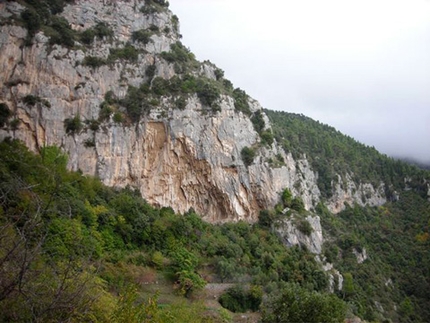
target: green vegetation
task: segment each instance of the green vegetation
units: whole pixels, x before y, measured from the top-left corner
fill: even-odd
[[[241,157],[243,161],[246,166],[250,166],[252,164],[256,154],[254,149],[249,147],[244,147],[241,151]]]
[[[2,128],[9,123],[8,122],[9,119],[12,115],[12,113],[9,108],[7,104],[3,103],[0,103],[0,128]]]
[[[429,252],[430,242],[430,203],[414,191],[410,190],[402,192],[398,201],[389,203],[378,208],[349,207],[336,216],[331,215],[327,210],[320,206],[318,210],[320,214],[324,231],[330,242],[325,243],[324,247],[326,257],[332,261],[339,270],[344,273],[344,290],[338,294],[349,303],[354,304],[354,312],[361,317],[369,321],[380,320],[384,317],[403,322],[420,322],[427,321],[430,317],[429,305],[430,295],[430,284],[428,272],[430,265],[430,256]],[[364,247],[370,258],[359,265],[353,251],[362,252]],[[414,309],[412,313],[407,311],[403,313],[395,310],[394,306],[398,307],[404,302],[409,303]],[[380,313],[374,304],[376,300],[384,309],[384,313]]]
[[[114,34],[112,29],[104,22],[98,22],[95,26],[87,29],[81,33],[79,37],[82,42],[87,45],[91,45],[96,37],[97,39],[102,40],[105,38],[112,39],[112,38]]]
[[[227,290],[219,299],[220,304],[225,308],[233,312],[245,312],[249,310],[254,312],[259,310],[260,305],[262,301],[263,292],[260,286],[252,286],[246,290],[240,285],[235,285],[235,286]]]
[[[33,37],[38,31],[42,30],[50,39],[50,44],[57,44],[72,48],[77,34],[70,27],[69,23],[64,18],[57,15],[57,14],[62,12],[64,7],[68,3],[73,2],[73,0],[43,0],[39,1],[33,0],[23,0],[21,3],[27,8],[21,13],[20,17],[16,17],[24,24],[28,31],[26,42],[29,46]]]
[[[164,0],[145,0],[145,5],[140,8],[140,11],[145,14],[152,14],[162,12],[166,10],[169,6],[169,2]]]
[[[267,229],[242,222],[220,225],[212,225],[204,222],[192,211],[178,216],[169,208],[155,209],[148,205],[140,196],[139,192],[129,189],[117,190],[103,186],[98,180],[66,171],[67,158],[55,147],[44,147],[39,155],[32,154],[18,141],[6,140],[0,144],[0,274],[0,321],[59,321],[135,322],[150,317],[152,322],[222,322],[221,312],[211,313],[209,317],[205,306],[195,300],[184,307],[180,300],[193,294],[206,284],[202,277],[211,276],[214,281],[247,281],[254,286],[241,295],[229,292],[239,307],[256,310],[263,294],[283,289],[285,282],[297,283],[307,290],[324,290],[321,280],[326,281],[312,255],[298,248],[287,249],[278,238]],[[142,282],[160,280],[160,300],[153,286]]]
[[[83,130],[84,126],[82,122],[79,113],[72,118],[68,118],[64,120],[64,124],[65,130],[68,135],[73,135],[77,133],[79,133]]]
[[[248,101],[249,97],[246,93],[246,92],[238,88],[237,88],[233,91],[232,95],[233,94],[235,109],[242,112],[247,115],[250,115],[251,113]]]
[[[318,323],[322,322],[329,323],[340,323],[344,322],[346,313],[346,307],[344,303],[334,295],[308,291],[296,285],[289,285],[282,291],[281,295],[277,296],[263,307],[262,323],[282,323],[286,322],[303,323]]]
[[[343,178],[347,173],[352,175],[355,182],[370,182],[377,188],[381,182],[385,184],[387,198],[393,199],[395,190],[402,190],[404,186],[404,178],[410,177],[411,181],[407,184],[424,195],[426,194],[426,185],[422,178],[429,178],[429,174],[417,168],[381,154],[374,148],[365,146],[352,138],[344,135],[330,126],[320,123],[302,115],[266,110],[265,111],[270,120],[274,136],[287,152],[291,152],[295,158],[301,158],[304,153],[314,169],[318,171],[318,186],[324,197],[329,198],[332,194],[331,181],[336,180],[336,174],[340,174]],[[261,122],[255,122],[259,129]]]
[[[45,99],[43,99],[38,96],[30,95],[26,95],[22,100],[24,104],[31,106],[35,106],[36,104],[40,103],[49,108],[51,107],[50,102]]]
[[[112,48],[110,49],[110,53],[108,57],[108,62],[113,62],[117,60],[127,60],[133,62],[137,62],[139,52],[138,51],[135,47],[130,44],[126,44],[123,48]]]
[[[143,29],[142,30],[134,31],[132,34],[132,40],[136,42],[140,42],[146,45],[147,44],[151,41],[150,37],[154,33],[147,30]]]
[[[85,57],[82,62],[82,65],[87,66],[88,66],[94,69],[107,64],[107,61],[104,59],[99,57],[93,56],[85,56]]]

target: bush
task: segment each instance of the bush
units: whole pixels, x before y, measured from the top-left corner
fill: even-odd
[[[251,165],[255,157],[255,150],[249,147],[244,147],[241,152],[241,157],[245,165],[247,166]]]
[[[202,104],[213,108],[214,107],[216,102],[220,97],[221,92],[217,86],[208,80],[200,80],[197,84],[197,95],[199,98]]]
[[[120,102],[126,109],[127,114],[133,122],[138,122],[143,114],[149,113],[151,106],[147,99],[147,96],[149,92],[149,87],[142,85],[138,88],[131,86],[129,86],[126,97]]]
[[[79,114],[78,114],[72,118],[68,118],[64,120],[64,126],[67,134],[72,135],[76,133],[78,133],[83,129],[83,125]]]
[[[272,132],[269,130],[267,131],[263,131],[261,134],[261,136],[262,142],[270,146],[272,145],[274,141],[274,137]]]
[[[8,123],[8,119],[10,118],[12,114],[7,104],[3,103],[0,103],[0,128],[4,127]]]
[[[169,2],[164,0],[145,0],[145,6],[141,7],[140,11],[145,14],[150,14],[162,12],[169,6]]]
[[[110,49],[110,54],[108,58],[108,62],[113,62],[119,59],[127,60],[129,61],[136,62],[138,58],[138,54],[139,54],[138,50],[130,44],[126,44],[124,48],[112,49]]]
[[[254,126],[255,131],[260,134],[261,134],[265,127],[265,123],[262,112],[259,110],[256,112],[255,112],[251,119],[252,122]]]
[[[291,204],[291,208],[299,212],[303,212],[305,209],[303,200],[299,197],[295,197],[292,201]]]
[[[80,40],[85,44],[89,45],[93,42],[95,37],[102,39],[106,37],[110,39],[113,37],[114,33],[112,29],[104,22],[99,22],[93,27],[86,30],[82,32],[80,36]]]
[[[37,104],[37,103],[41,103],[47,107],[50,108],[51,106],[49,102],[45,99],[43,99],[38,96],[30,95],[26,95],[22,100],[26,105],[33,106]]]
[[[168,52],[162,52],[161,54],[162,58],[163,58],[170,63],[186,63],[190,61],[194,61],[195,57],[182,43],[178,41],[170,46],[170,51]]]
[[[235,88],[233,92],[234,103],[235,109],[236,111],[240,111],[247,115],[250,115],[251,113],[248,101],[249,97],[246,93],[246,92],[240,89],[241,88]]]
[[[151,37],[152,33],[146,30],[142,29],[140,30],[139,30],[132,32],[132,40],[136,42],[140,42],[146,45],[147,44],[151,41]]]
[[[88,66],[94,69],[107,64],[106,60],[102,58],[94,56],[87,56],[83,59],[82,64],[84,66]]]
[[[270,300],[263,305],[262,318],[262,323],[282,323],[286,322],[303,323],[343,323],[346,315],[346,304],[333,294],[323,294],[316,292],[310,292],[296,285],[288,285],[282,292],[281,296]]]
[[[22,18],[28,31],[28,38],[32,38],[37,31],[39,31],[42,25],[42,20],[38,13],[34,10],[32,9],[25,9],[21,14],[21,18]]]
[[[225,308],[233,312],[239,312],[243,313],[249,310],[254,311],[258,310],[262,300],[262,292],[261,287],[253,286],[248,290],[245,290],[241,285],[236,285],[228,290],[220,296],[219,303]]]
[[[182,97],[180,97],[175,100],[175,104],[176,108],[181,109],[179,110],[184,110],[187,104],[187,102],[185,98],[181,96]]]
[[[301,232],[307,236],[309,236],[312,234],[313,230],[313,229],[310,223],[305,219],[300,219],[297,225],[297,229]]]
[[[53,16],[51,22],[50,27],[53,29],[51,30],[48,29],[46,33],[50,38],[50,44],[56,44],[63,45],[67,47],[73,47],[75,39],[75,32],[71,28],[68,22],[65,18],[57,16]]]

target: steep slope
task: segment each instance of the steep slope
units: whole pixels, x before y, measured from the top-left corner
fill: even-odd
[[[311,167],[306,156],[293,156],[273,141],[269,123],[259,104],[222,77],[224,72],[209,62],[198,63],[191,52],[179,42],[180,37],[177,17],[168,10],[168,3],[162,0],[132,1],[54,1],[35,3],[28,1],[0,3],[1,31],[0,66],[2,66],[0,99],[3,118],[0,139],[10,136],[21,140],[34,151],[46,145],[58,145],[68,153],[70,169],[97,176],[107,185],[121,187],[130,185],[139,189],[146,200],[157,206],[169,206],[181,214],[192,208],[213,222],[234,221],[241,219],[256,221],[260,209],[273,208],[279,199],[279,194],[286,186],[296,195],[302,197],[306,209],[313,209],[323,197],[317,184],[319,176],[316,169]],[[347,176],[347,187],[334,183],[335,196],[328,201],[330,209],[337,212],[344,207],[344,202],[379,205],[385,202],[385,187],[379,182],[372,184],[365,182],[354,188]]]

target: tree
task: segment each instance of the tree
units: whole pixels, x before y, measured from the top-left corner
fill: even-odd
[[[241,156],[244,163],[247,166],[251,165],[254,159],[255,155],[255,150],[249,147],[244,147],[241,152]]]
[[[270,300],[264,305],[262,313],[262,323],[318,323],[322,322],[327,323],[339,323],[344,322],[346,311],[346,304],[342,301],[332,294],[323,294],[313,291],[311,292],[297,285],[288,285],[282,292],[279,297]]]
[[[285,207],[291,207],[292,201],[292,195],[291,191],[287,188],[286,187],[282,193],[282,197],[281,195],[282,201]]]

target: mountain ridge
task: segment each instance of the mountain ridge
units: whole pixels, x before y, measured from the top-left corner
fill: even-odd
[[[64,11],[57,16],[47,17],[48,23],[34,30],[20,27],[43,15],[31,6],[27,9],[14,1],[2,4],[3,20],[16,22],[2,25],[2,58],[3,103],[11,112],[10,125],[0,131],[0,137],[11,136],[22,140],[34,151],[46,145],[57,144],[69,154],[69,168],[100,177],[104,184],[121,187],[131,185],[139,189],[143,197],[155,206],[169,206],[180,213],[192,208],[206,216],[208,221],[220,222],[244,219],[255,223],[260,210],[274,207],[279,199],[279,194],[287,187],[296,195],[301,196],[307,209],[314,209],[321,199],[321,190],[317,183],[318,172],[310,167],[307,159],[300,156],[296,159],[274,140],[270,124],[260,105],[240,89],[235,89],[229,81],[223,78],[223,71],[209,62],[197,62],[191,52],[179,42],[179,23],[164,1],[113,2],[109,3],[93,0],[66,3]],[[338,212],[344,208],[344,202],[374,205],[385,203],[384,189],[381,183],[352,183],[350,173],[345,185],[332,184],[338,197],[326,200],[331,211]],[[246,148],[253,158],[244,164],[242,151]],[[280,162],[276,165],[267,161],[276,159]],[[199,176],[188,164],[199,169]]]
[[[52,162],[44,154],[59,147],[69,158],[57,157],[76,173],[70,174],[61,166],[62,176],[76,179],[96,176],[109,187],[126,188],[114,199],[115,216],[111,224],[106,210],[114,193],[75,206],[71,220],[90,231],[99,226],[104,229],[99,248],[115,239],[122,249],[129,245],[142,249],[148,240],[153,249],[162,241],[164,256],[170,257],[176,237],[190,249],[189,242],[172,224],[186,227],[185,234],[193,237],[193,252],[182,246],[182,257],[192,257],[192,278],[198,284],[196,254],[205,257],[214,256],[221,280],[235,277],[235,266],[239,268],[246,279],[253,279],[261,285],[274,283],[267,287],[292,281],[312,290],[327,290],[350,302],[352,313],[368,320],[390,318],[412,320],[409,304],[414,304],[420,309],[415,321],[427,315],[426,247],[429,240],[427,219],[430,196],[430,173],[387,157],[328,126],[301,115],[263,109],[259,103],[224,77],[224,72],[210,61],[198,62],[190,50],[180,42],[179,23],[164,0],[126,1],[69,1],[51,0],[40,3],[30,0],[0,2],[1,33],[0,62],[2,66],[0,100],[0,139],[4,140],[3,151],[11,152],[14,146],[22,155],[29,155],[13,138],[21,141],[34,152],[39,152],[42,164]],[[128,193],[142,196],[155,210],[138,198],[131,207],[121,208]],[[205,247],[198,246],[203,226],[217,232],[217,238],[206,236]],[[252,235],[252,247],[243,243],[243,235],[251,228],[261,234]],[[276,245],[280,254],[275,254],[268,246],[276,240],[274,233],[289,249]],[[4,156],[8,167],[14,172],[14,156]],[[251,252],[260,272],[254,273],[250,261]],[[265,237],[268,241],[263,252],[258,243]],[[163,254],[153,261],[160,267],[163,263]],[[381,300],[375,290],[383,291],[384,296]],[[200,219],[220,225],[209,226]],[[402,248],[406,250],[406,256],[397,251]],[[6,209],[13,215],[13,207]]]

